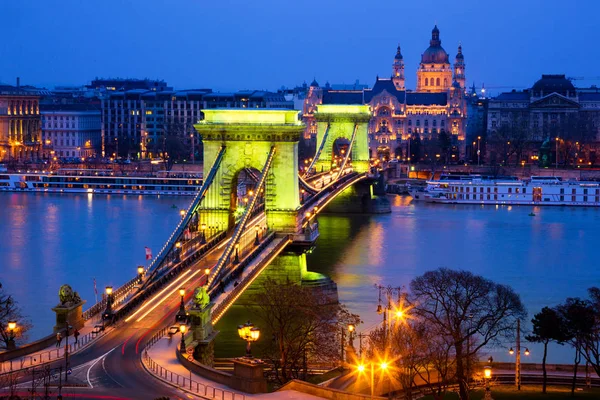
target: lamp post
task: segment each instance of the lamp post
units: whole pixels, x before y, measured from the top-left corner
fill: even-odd
[[[180,351],[183,355],[186,351],[185,338],[186,327],[187,328],[185,324],[181,324],[179,329],[181,333]]]
[[[515,363],[515,385],[517,386],[517,390],[521,391],[521,354],[520,331],[520,319],[517,319],[516,345],[516,354],[512,347],[509,350],[509,354],[511,355],[515,354],[516,358]],[[525,356],[529,356],[530,352],[527,347],[524,352]]]
[[[239,337],[247,342],[246,351],[246,357],[252,358],[251,349],[251,342],[255,342],[259,339],[260,335],[260,330],[256,327],[249,321],[245,324],[238,326],[238,333]]]
[[[209,276],[211,272],[210,268],[205,268],[204,270],[204,274],[206,277],[206,285],[208,285],[208,282]]]
[[[204,223],[202,224],[201,225],[201,244],[206,244],[206,234],[205,236],[206,224]]]
[[[254,245],[257,246],[258,246],[260,242],[259,237],[259,229],[260,229],[258,225],[256,225],[255,228],[255,238]]]
[[[238,264],[239,262],[239,243],[236,243],[235,246],[235,255],[234,259],[233,264]]]
[[[186,211],[183,209],[181,209],[180,212],[179,212],[182,219],[185,217]]]
[[[113,300],[113,290],[112,286],[106,286],[105,291],[107,296],[106,307],[103,317],[104,320],[108,320],[112,318],[113,314],[112,306]]]
[[[485,389],[485,393],[484,400],[492,400],[491,393],[490,385],[490,381],[492,376],[492,370],[491,366],[485,366],[484,369]]]
[[[373,400],[374,396],[374,377],[375,365],[372,361],[368,364],[370,367],[370,394],[371,400]],[[388,368],[388,363],[384,361],[379,364],[379,368],[382,372],[386,372]],[[357,369],[359,373],[364,373],[367,367],[363,364],[359,364],[361,365],[358,365]]]
[[[16,348],[14,331],[16,329],[17,325],[16,321],[9,321],[7,325],[9,333],[8,340],[8,350],[12,350]]]
[[[355,330],[355,326],[354,324],[350,324],[348,325],[349,337],[349,344],[353,349],[353,342]]]
[[[176,316],[176,321],[185,321],[186,317],[185,305],[184,300],[185,291],[184,287],[179,289],[180,299],[180,303],[179,310]]]
[[[137,269],[139,279],[139,283],[141,284],[143,280],[144,268],[143,266],[138,266]]]
[[[480,144],[481,136],[478,136],[477,139],[478,139],[477,144],[477,152],[478,166],[480,166]]]
[[[559,137],[556,137],[555,140],[555,169],[558,169],[558,151]]]

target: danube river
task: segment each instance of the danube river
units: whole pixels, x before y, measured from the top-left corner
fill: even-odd
[[[510,207],[414,204],[408,197],[392,197],[393,214],[373,216],[324,215],[319,217],[321,235],[313,252],[308,255],[308,269],[330,276],[337,284],[340,300],[364,320],[358,331],[366,331],[381,320],[376,313],[377,293],[374,284],[408,286],[411,279],[428,270],[443,267],[468,270],[513,287],[521,296],[531,315],[546,305],[554,306],[569,296],[585,296],[587,287],[600,284],[597,244],[600,240],[600,210],[589,208],[535,208],[536,216],[529,216],[531,207]],[[8,292],[14,295],[35,324],[29,339],[35,339],[50,333],[54,317],[49,308],[58,302],[58,287],[69,282],[91,305],[94,301],[93,278],[96,277],[99,294],[107,284],[118,286],[133,276],[137,265],[144,263],[144,246],[151,247],[156,252],[175,226],[179,218],[178,209],[186,206],[191,198],[175,197],[155,197],[23,194],[1,193],[0,201],[0,280]],[[224,321],[226,326],[234,326],[247,318],[247,310],[234,307]],[[550,354],[549,362],[571,362],[571,349],[564,347]],[[506,347],[494,350],[494,359],[509,360],[505,349],[515,344],[505,343]],[[526,343],[532,350],[531,361],[540,360],[539,348]]]

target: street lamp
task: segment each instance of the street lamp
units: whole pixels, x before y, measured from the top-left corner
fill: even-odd
[[[15,340],[14,330],[16,329],[17,325],[16,321],[8,321],[8,328],[9,332],[8,343],[8,350],[11,350],[15,348]]]
[[[205,237],[206,224],[204,223],[202,224],[201,225],[201,244],[206,244],[206,235]]]
[[[185,305],[184,300],[185,291],[184,287],[179,289],[180,299],[180,303],[179,310],[176,316],[176,321],[185,321],[186,317]]]
[[[111,319],[113,314],[112,306],[113,300],[113,290],[112,286],[106,286],[105,291],[107,296],[106,307],[105,311],[103,315],[103,319],[106,320]]]
[[[481,136],[478,136],[477,139],[478,139],[477,144],[477,152],[478,166],[480,166],[480,144]]]
[[[144,270],[144,267],[142,266],[138,266],[137,269],[138,274],[139,278],[139,283],[141,284],[142,282]]]
[[[183,209],[181,209],[179,213],[180,213],[181,218],[183,219],[186,213],[187,212]]]
[[[251,349],[251,342],[255,342],[259,339],[260,335],[260,330],[256,327],[249,321],[245,324],[238,326],[238,333],[239,337],[247,342],[246,353],[246,357],[252,358]]]
[[[236,243],[235,246],[235,255],[234,259],[233,264],[238,264],[239,262],[239,243]]]
[[[517,319],[516,345],[516,352],[512,347],[508,350],[510,355],[515,355],[515,385],[517,386],[517,390],[521,390],[521,353],[520,330],[520,319]],[[527,347],[524,352],[524,356],[529,356],[530,352]]]
[[[260,229],[258,225],[256,225],[255,228],[255,238],[254,245],[257,246],[258,246],[260,242],[259,237],[259,229]]]
[[[484,369],[485,389],[485,393],[484,400],[492,400],[491,393],[490,385],[490,381],[492,376],[492,368],[489,366],[485,366]]]
[[[353,341],[355,330],[355,325],[353,324],[348,324],[349,338],[349,344],[353,349]]]
[[[179,329],[181,333],[180,351],[181,353],[185,353],[186,351],[185,338],[184,336],[187,328],[185,324],[181,324]]]
[[[372,400],[373,400],[374,396],[374,381],[375,363],[371,362],[369,363],[370,369],[370,395]],[[385,372],[387,371],[389,367],[388,363],[384,361],[385,362],[381,362],[378,366],[380,370],[380,371]],[[357,365],[357,369],[359,373],[364,373],[366,370],[366,366],[363,364]]]

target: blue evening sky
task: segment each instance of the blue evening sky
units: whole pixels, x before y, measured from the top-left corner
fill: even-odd
[[[458,43],[462,41],[468,83],[484,84],[494,92],[507,90],[499,87],[528,87],[543,73],[564,73],[572,77],[596,78],[600,76],[597,17],[600,10],[600,0],[464,0],[460,1],[356,0],[202,0],[0,0],[0,81],[12,84],[18,75],[24,84],[52,86],[56,84],[85,84],[95,77],[112,77],[161,78],[176,88],[209,87],[217,90],[260,89],[275,90],[283,85],[293,86],[316,77],[319,83],[353,83],[356,79],[372,85],[376,75],[389,77],[397,43],[401,44],[406,66],[407,87],[414,88],[416,71],[421,53],[427,48],[433,26],[437,21],[443,45],[453,61]],[[599,80],[575,81],[580,86],[600,84]]]

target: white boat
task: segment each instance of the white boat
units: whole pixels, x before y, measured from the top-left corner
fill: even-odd
[[[416,186],[410,186],[408,189],[409,195],[416,201],[428,201],[432,198],[437,198],[449,192],[449,185],[453,183],[471,181],[474,179],[482,179],[482,175],[471,175],[449,174],[442,174],[438,180],[433,179],[426,181],[426,187]]]
[[[146,195],[177,195],[194,196],[202,184],[202,178],[199,174],[181,173],[159,173],[155,175],[132,174],[124,176],[118,176],[109,170],[82,170],[72,169],[70,170],[60,170],[55,172],[41,171],[34,171],[14,173],[0,173],[0,191],[15,192],[77,193],[107,194]]]
[[[430,196],[426,201],[433,203],[500,205],[527,205],[544,206],[548,205],[575,206],[600,206],[600,182],[564,181],[558,177],[552,177],[532,176],[529,180],[499,179],[474,179],[470,181],[456,182],[449,183],[446,192]]]

